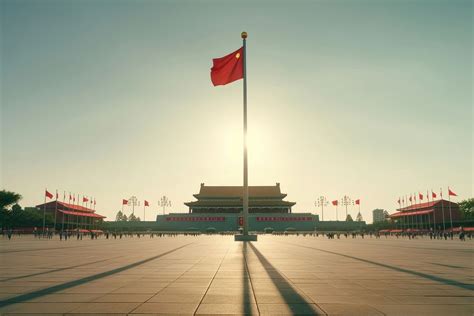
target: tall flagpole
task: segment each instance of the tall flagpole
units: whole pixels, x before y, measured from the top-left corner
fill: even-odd
[[[42,236],[44,237],[45,230],[45,226],[46,210],[46,193],[47,189],[45,189],[44,198],[43,216],[43,223]]]
[[[436,231],[436,214],[435,216],[436,212],[435,205],[434,201],[435,197],[433,197],[433,189],[431,189],[432,198],[433,206],[433,229],[435,233]]]
[[[64,217],[67,215],[63,213],[62,214],[62,220],[61,229],[61,233],[63,233],[64,229]],[[66,192],[64,191],[63,202],[65,205],[65,196]],[[69,198],[70,198],[71,194],[69,191]],[[69,201],[70,204],[70,199]]]
[[[57,214],[58,206],[58,191],[56,188],[56,195],[55,210],[54,225],[54,231],[56,231]]]
[[[452,218],[451,203],[450,198],[451,194],[450,194],[451,192],[449,186],[448,188],[448,192],[449,208],[450,221],[451,231],[451,237],[452,239],[453,229],[453,223]]]
[[[443,224],[443,233],[445,233],[446,228],[445,221],[444,206],[442,192],[442,188],[440,188],[441,205],[442,210]]]
[[[242,31],[241,36],[243,40],[243,148],[244,155],[243,160],[244,160],[243,173],[243,235],[246,236],[248,235],[248,204],[249,200],[248,193],[248,178],[247,139],[247,82],[246,59],[246,43],[247,33]]]

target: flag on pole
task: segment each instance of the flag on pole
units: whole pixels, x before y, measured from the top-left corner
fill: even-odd
[[[422,193],[419,193],[419,199],[422,200],[423,200],[423,196],[424,197]]]
[[[45,191],[45,196],[50,199],[54,198],[53,197],[53,194],[46,190]]]
[[[448,187],[448,192],[449,196],[456,196],[458,195],[454,192]]]
[[[56,199],[57,201],[59,197],[58,190],[56,190]]]
[[[90,200],[88,198],[84,196],[82,200],[83,203],[86,203]]]
[[[333,206],[337,206],[338,204],[338,200],[334,200],[333,202],[332,200],[332,204]]]
[[[144,200],[144,206],[148,207],[149,206],[149,202],[146,200]]]
[[[355,204],[358,205],[360,205],[360,199],[356,199],[358,200],[355,200]]]
[[[432,197],[433,199],[437,198],[437,194],[435,192],[434,193],[432,189]]]
[[[223,57],[213,59],[213,66],[211,69],[211,80],[214,86],[225,85],[235,81],[243,78],[243,55],[244,51],[242,47],[237,50]]]
[[[400,206],[401,204],[401,199],[399,198],[397,202]]]
[[[122,199],[122,205],[127,205],[128,204],[128,200],[124,199]]]

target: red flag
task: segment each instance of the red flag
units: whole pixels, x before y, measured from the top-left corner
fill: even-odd
[[[360,205],[360,199],[356,199],[358,200],[355,200],[355,204],[358,205]]]
[[[71,194],[69,194],[69,202],[70,202],[72,198]]]
[[[223,57],[213,59],[213,66],[211,69],[211,80],[214,86],[225,85],[232,82],[243,78],[243,46],[237,50]]]
[[[410,196],[409,201],[412,202],[412,196]]]
[[[122,201],[122,205],[127,205],[128,204],[128,200],[124,199]]]
[[[56,189],[56,199],[57,201],[59,197],[58,192]]]
[[[53,194],[49,192],[46,190],[45,191],[45,196],[49,198],[50,199],[54,198],[53,197]]]
[[[338,200],[334,200],[333,202],[332,200],[332,204],[333,206],[337,206],[338,204]]]
[[[450,189],[448,187],[448,192],[449,196],[457,196],[457,194]]]
[[[82,199],[83,203],[89,202],[88,201],[90,200],[86,197],[83,197],[83,201]]]
[[[432,191],[432,197],[433,199],[437,198],[437,194]]]
[[[423,194],[419,193],[419,199],[422,200],[423,200]]]
[[[402,204],[401,203],[400,197],[397,202],[398,204]]]
[[[144,206],[149,206],[149,203],[146,199],[144,202]]]

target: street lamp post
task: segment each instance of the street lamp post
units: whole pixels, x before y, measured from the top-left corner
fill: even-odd
[[[135,196],[133,196],[129,198],[127,206],[132,206],[132,213],[134,216],[134,208],[135,206],[139,206],[140,204],[137,197]]]
[[[325,196],[320,196],[315,202],[315,206],[317,207],[321,207],[321,216],[322,214],[321,220],[324,221],[324,207],[328,205],[328,202]]]
[[[353,205],[354,202],[353,201],[349,196],[345,195],[341,200],[341,204],[345,206],[346,216],[346,220],[347,222],[348,213],[347,209],[348,205]]]
[[[169,197],[163,196],[162,196],[158,202],[158,206],[163,207],[163,215],[165,215],[165,208],[169,206],[171,206],[171,201],[167,198]]]

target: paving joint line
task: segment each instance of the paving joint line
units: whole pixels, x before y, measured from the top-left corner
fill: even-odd
[[[281,270],[274,266],[273,267],[274,269],[278,271],[278,273],[282,275],[289,284],[295,289],[301,292],[305,295],[305,298],[307,298],[322,310],[325,314],[326,315],[331,315],[317,303],[309,296],[307,295],[305,291],[302,290],[286,276],[286,274],[281,271]]]
[[[322,252],[328,253],[333,255],[340,256],[354,260],[363,262],[393,270],[413,275],[419,277],[432,280],[440,283],[457,287],[463,289],[474,291],[474,285],[469,283],[464,283],[459,281],[447,279],[438,276],[432,275],[422,272],[416,271],[387,264],[371,260],[353,256],[331,251],[305,245],[301,245],[287,242],[282,242],[287,244],[292,245],[299,247],[311,249]]]
[[[230,246],[229,246],[220,263],[217,269],[212,278],[210,283],[197,306],[195,311],[194,311],[193,315],[196,315],[197,311],[198,311],[200,306],[201,306],[202,302],[207,294],[216,276],[219,271],[226,256],[227,256],[230,249]]]
[[[3,307],[17,303],[21,303],[27,301],[40,297],[58,292],[59,291],[73,287],[79,286],[83,284],[116,274],[146,263],[160,258],[192,244],[192,242],[183,245],[179,247],[166,251],[154,256],[117,268],[81,278],[52,286],[31,292],[18,295],[4,300],[0,300],[0,307]]]
[[[202,261],[205,257],[205,255],[203,255],[198,261],[182,273],[171,282],[163,288],[161,289],[144,302],[139,305],[132,310],[133,311],[128,312],[128,314],[131,314],[137,309],[141,306],[146,303],[154,297],[161,293],[164,290],[168,288],[169,288],[170,285],[175,282],[184,275],[184,274],[188,272]],[[106,293],[104,296],[107,295]]]
[[[53,273],[68,270],[77,268],[89,265],[119,258],[124,257],[122,256],[118,256],[116,257],[111,258],[90,262],[86,263],[62,268],[54,269],[43,272],[39,272],[27,275],[20,276],[8,278],[6,279],[1,279],[0,282],[5,282],[20,279],[36,276],[40,275]]]

